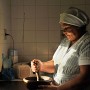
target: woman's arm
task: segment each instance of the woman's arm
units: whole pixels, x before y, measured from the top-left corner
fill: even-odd
[[[68,81],[62,85],[58,87],[58,90],[73,90],[73,89],[78,87],[81,86],[85,85],[86,80],[87,82],[88,77],[90,77],[90,65],[81,65],[80,68],[80,72],[77,76],[72,79],[73,80]],[[77,88],[76,90],[78,90]]]
[[[54,65],[54,61],[52,60],[45,62],[40,61],[42,60],[35,59],[31,61],[31,68],[33,72],[37,71],[37,69],[38,69],[40,70],[38,71],[50,73],[54,73],[55,70]],[[37,68],[37,64],[35,64],[35,62],[38,63],[39,68],[38,68]]]
[[[41,67],[40,71],[50,73],[54,73],[55,69],[54,65],[54,61],[52,60],[46,62],[42,62],[43,64]]]

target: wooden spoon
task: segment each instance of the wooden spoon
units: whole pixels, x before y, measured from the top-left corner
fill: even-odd
[[[38,62],[36,61],[33,63],[36,65],[37,69],[37,71],[35,72],[37,79],[38,82],[40,80],[40,76],[38,68]]]

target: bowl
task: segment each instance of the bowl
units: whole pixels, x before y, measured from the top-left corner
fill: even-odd
[[[27,78],[23,78],[23,80],[25,83],[34,82],[35,81],[36,82],[37,81],[38,83],[37,78],[38,77],[25,77]],[[39,82],[42,81],[44,81],[48,82],[52,81],[52,78],[47,76],[41,76],[41,77],[39,81]]]
[[[33,90],[37,89],[39,85],[50,85],[50,83],[52,80],[52,78],[47,76],[41,76],[40,80],[38,81],[37,82],[37,77],[29,77],[23,78],[23,80],[26,85],[28,89]]]

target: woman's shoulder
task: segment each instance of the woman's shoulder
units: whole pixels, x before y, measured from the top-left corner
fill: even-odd
[[[88,33],[86,33],[81,39],[80,41],[81,47],[85,47],[89,46],[90,48],[90,34]]]
[[[90,33],[86,32],[88,33],[84,33],[86,34],[83,36],[83,41],[88,42],[90,42]]]

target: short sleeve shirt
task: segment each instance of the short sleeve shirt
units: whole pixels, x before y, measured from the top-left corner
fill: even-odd
[[[61,43],[54,54],[53,57],[55,68],[55,73],[53,77],[55,81],[59,84],[61,84],[71,79],[77,75],[78,73],[79,75],[80,70],[79,66],[82,65],[90,65],[90,37],[89,33],[85,33],[82,37],[69,48],[70,42],[69,40],[65,38],[65,39],[61,41]]]

